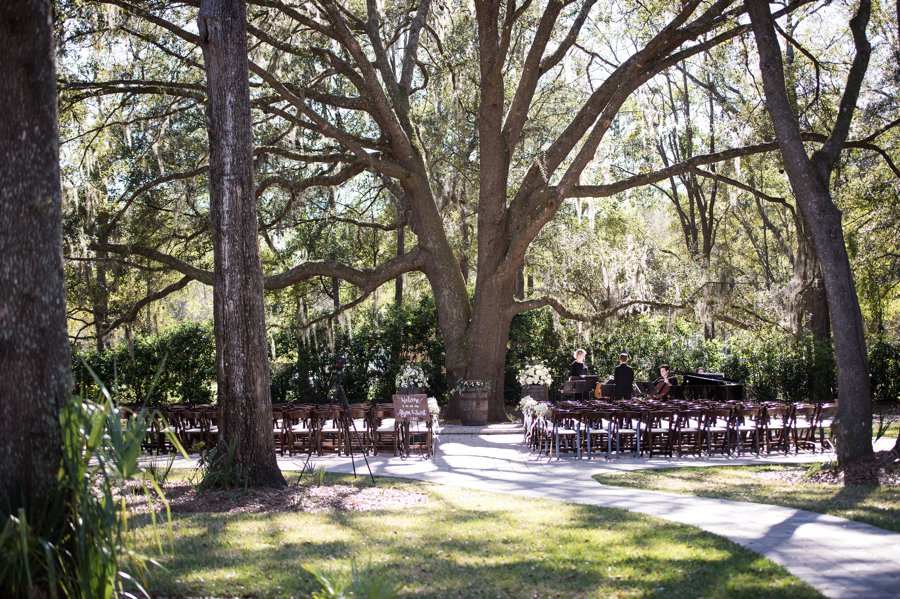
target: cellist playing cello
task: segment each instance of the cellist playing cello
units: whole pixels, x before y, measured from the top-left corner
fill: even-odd
[[[662,400],[669,399],[672,387],[677,384],[677,380],[674,375],[670,376],[670,369],[668,364],[664,364],[660,366],[660,377],[653,382],[654,388],[654,395],[655,399]]]

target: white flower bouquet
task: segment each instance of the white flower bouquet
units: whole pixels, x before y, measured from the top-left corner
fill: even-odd
[[[552,376],[548,367],[541,363],[527,365],[524,369],[519,371],[517,379],[522,386],[537,385],[541,385],[549,387],[552,383]]]
[[[420,388],[425,388],[427,384],[426,378],[423,369],[417,364],[406,364],[401,369],[395,379],[395,384],[397,389]]]
[[[549,405],[545,403],[538,403],[534,408],[533,412],[534,412],[535,416],[539,417],[544,416],[549,413]]]
[[[519,409],[522,411],[523,415],[527,416],[534,412],[535,409],[538,404],[531,396],[524,396],[520,401],[518,405]]]

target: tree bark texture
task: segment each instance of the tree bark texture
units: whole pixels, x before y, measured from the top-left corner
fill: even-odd
[[[838,376],[838,412],[834,425],[836,435],[838,460],[845,466],[872,456],[872,412],[869,373],[862,318],[842,231],[841,214],[830,195],[828,183],[832,164],[821,158],[807,156],[800,134],[798,120],[792,110],[786,89],[782,59],[772,17],[766,0],[745,0],[750,16],[759,54],[767,110],[772,120],[788,177],[807,229],[811,234],[822,270],[833,332]],[[862,0],[856,22],[851,22],[857,47],[857,55],[846,87],[852,94],[854,86],[858,89],[868,59],[868,47],[864,32],[868,17],[868,0]],[[856,98],[847,96],[846,92],[834,131],[821,152],[828,153],[831,142],[842,143],[840,127],[846,133]]]
[[[831,326],[826,292],[822,272],[812,239],[806,230],[806,226],[801,215],[797,213],[796,220],[798,243],[791,285],[792,292],[787,299],[792,304],[787,307],[792,311],[792,329],[795,334],[810,333],[814,342],[814,364],[810,390],[812,399],[817,402],[834,400],[827,370],[831,368],[821,350],[831,343]]]
[[[245,2],[241,0],[203,0],[198,17],[198,27],[206,67],[208,94],[208,130],[210,150],[210,209],[214,256],[214,321],[216,341],[218,396],[220,418],[219,452],[234,452],[234,483],[262,486],[284,486],[284,479],[276,463],[272,430],[272,413],[264,321],[263,274],[258,251],[257,206],[253,182],[253,165]]]
[[[0,513],[26,505],[33,514],[54,495],[62,451],[59,414],[71,393],[71,368],[65,308],[65,284],[62,255],[62,219],[56,81],[50,3],[46,0],[17,0],[0,3],[0,76],[4,91],[0,96],[0,211]]]

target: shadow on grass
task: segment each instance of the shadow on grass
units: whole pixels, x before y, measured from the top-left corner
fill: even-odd
[[[321,570],[348,569],[351,556],[363,565],[370,563],[390,580],[401,583],[404,597],[594,597],[598,596],[685,597],[819,597],[818,593],[757,554],[697,529],[617,510],[474,493],[461,497],[425,489],[431,498],[424,507],[405,510],[372,512],[284,513],[231,515],[205,513],[180,515],[175,519],[175,551],[163,560],[168,572],[155,572],[152,591],[165,595],[212,595],[268,597],[309,596],[317,586],[311,577],[300,566],[309,562]],[[395,483],[421,490],[415,483]]]

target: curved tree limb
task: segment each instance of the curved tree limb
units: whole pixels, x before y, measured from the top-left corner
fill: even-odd
[[[162,299],[184,287],[194,279],[188,276],[184,276],[178,281],[169,285],[158,291],[146,296],[134,304],[129,311],[105,327],[103,334],[107,335],[120,326],[127,323],[132,322],[136,319],[139,312],[143,307],[155,301]]]
[[[358,269],[334,260],[309,261],[281,273],[264,277],[264,289],[268,290],[283,289],[303,280],[318,276],[335,277],[353,284],[364,292],[372,290],[406,272],[423,269],[426,257],[417,246],[413,249],[374,268]],[[143,246],[92,242],[89,247],[95,250],[127,255],[138,255],[166,265],[190,278],[209,285],[213,285],[213,273],[196,267],[178,258],[157,250]]]
[[[513,302],[508,311],[509,317],[528,311],[550,306],[561,316],[571,320],[595,323],[601,322],[619,312],[635,306],[645,306],[657,308],[684,309],[685,305],[647,300],[632,300],[619,304],[601,312],[589,313],[577,312],[567,307],[558,299],[548,295],[535,298]]]

